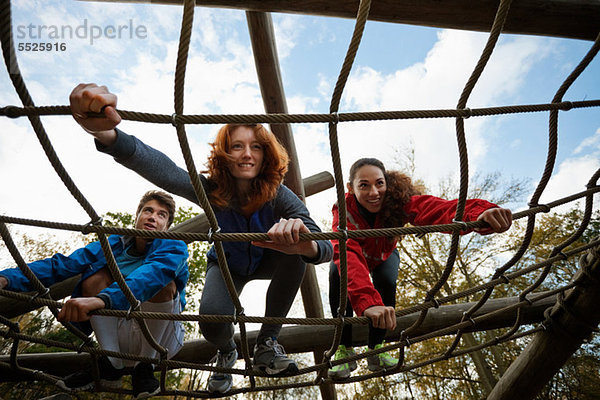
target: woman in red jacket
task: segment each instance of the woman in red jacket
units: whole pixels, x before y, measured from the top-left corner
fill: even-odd
[[[347,210],[347,230],[357,230],[403,226],[407,223],[414,225],[451,224],[456,211],[457,200],[450,201],[427,195],[421,195],[408,176],[396,171],[386,171],[382,162],[373,158],[361,158],[350,167],[350,175],[345,198]],[[349,301],[344,316],[352,316],[353,309],[358,316],[366,316],[370,318],[368,345],[370,350],[382,347],[386,329],[396,329],[395,304],[396,282],[398,276],[399,258],[396,238],[376,237],[347,239],[348,291]],[[483,220],[490,226],[477,231],[481,234],[507,231],[512,223],[512,212],[485,200],[474,199],[467,200],[463,221]],[[333,240],[334,257],[330,267],[329,297],[332,315],[338,316],[340,279],[339,272],[339,243]],[[367,357],[369,371],[376,371],[395,366],[398,361],[386,352]],[[342,334],[342,338],[334,359],[340,359],[354,354],[352,347],[352,325],[345,325]],[[349,377],[352,370],[356,369],[356,362],[339,364],[328,371],[329,378],[344,379]],[[339,224],[338,203],[333,206],[333,231],[337,231]]]

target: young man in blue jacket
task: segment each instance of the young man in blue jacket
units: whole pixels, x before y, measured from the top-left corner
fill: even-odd
[[[99,242],[94,242],[66,256],[57,253],[53,257],[29,263],[29,267],[46,287],[81,273],[81,278],[68,301],[63,306],[58,315],[58,321],[80,323],[81,328],[89,334],[93,330],[100,347],[105,350],[137,354],[146,357],[157,357],[157,352],[145,339],[135,319],[88,315],[91,311],[102,309],[129,310],[130,305],[108,270],[107,263]],[[113,235],[108,238],[116,262],[129,288],[141,304],[141,311],[172,313],[180,313],[185,305],[185,288],[189,275],[187,263],[188,253],[186,243],[177,240],[159,239]],[[135,400],[149,397],[161,391],[151,364],[101,356],[98,361],[100,382],[103,386],[120,388],[124,367],[135,365],[132,376],[132,383]],[[141,199],[136,212],[135,229],[165,231],[173,221],[176,203],[169,194],[159,191],[148,191]],[[149,319],[146,323],[155,340],[168,351],[169,358],[176,354],[183,344],[183,327],[180,321],[156,320]],[[33,290],[29,281],[17,267],[0,271],[0,289],[19,291]],[[57,382],[58,386],[67,391],[79,391],[93,389],[95,382],[90,369],[74,373]]]

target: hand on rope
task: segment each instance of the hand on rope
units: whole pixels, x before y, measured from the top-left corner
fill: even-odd
[[[300,241],[299,233],[310,233],[309,229],[305,226],[302,220],[297,218],[285,219],[281,218],[280,221],[274,224],[267,233],[271,240],[269,241],[253,241],[252,244],[256,246],[275,250],[287,254],[298,254],[308,258],[316,258],[318,254],[318,247],[315,241]]]
[[[4,289],[8,284],[8,280],[5,277],[1,276],[0,277],[0,289]]]
[[[99,86],[93,83],[87,84],[81,83],[74,88],[69,97],[71,110],[73,116],[76,122],[87,132],[93,135],[102,144],[108,146],[113,144],[117,140],[117,135],[114,129],[121,121],[121,117],[116,110],[117,102],[117,96],[109,92],[106,86]],[[104,114],[104,117],[91,117],[86,114],[91,112]]]
[[[363,316],[370,318],[374,327],[377,328],[394,330],[396,327],[396,319],[394,307],[388,306],[373,306],[368,308],[364,311]]]
[[[104,301],[97,297],[79,297],[77,298],[72,298],[65,302],[57,317],[58,321],[63,322],[75,322],[86,321],[90,319],[89,312],[99,309],[103,309],[105,305]]]
[[[475,229],[475,231],[483,235],[493,233],[501,233],[507,231],[510,227],[512,223],[512,213],[509,209],[501,208],[492,208],[483,212],[477,219],[477,221],[483,221],[489,224],[490,226],[486,228]]]

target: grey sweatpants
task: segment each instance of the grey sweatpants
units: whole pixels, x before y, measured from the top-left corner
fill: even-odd
[[[306,267],[306,264],[299,255],[289,255],[265,248],[262,259],[256,271],[252,274],[247,276],[232,274],[232,278],[238,295],[249,281],[257,279],[271,279],[267,292],[265,317],[286,317],[290,309],[303,278]],[[234,306],[217,263],[209,261],[199,311],[200,315],[234,315]],[[222,352],[229,352],[236,347],[233,337],[234,332],[233,323],[220,323],[200,322],[200,329],[206,340],[212,343]],[[264,323],[257,338],[278,337],[281,328],[281,324],[268,324]]]

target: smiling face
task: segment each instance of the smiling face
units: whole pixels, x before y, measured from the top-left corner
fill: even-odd
[[[135,226],[136,229],[163,231],[167,230],[169,219],[169,212],[166,206],[155,200],[151,200],[144,204],[136,217]]]
[[[239,126],[230,133],[231,142],[230,149],[228,153],[232,157],[232,161],[229,165],[229,170],[231,174],[236,180],[237,185],[239,189],[246,190],[251,180],[257,177],[261,170],[264,156],[264,151],[263,147],[257,140],[253,130],[249,127],[245,126]]]
[[[381,210],[387,187],[383,171],[378,167],[371,165],[364,165],[357,170],[353,180],[347,184],[349,192],[355,195],[360,204],[371,213],[376,213]]]

